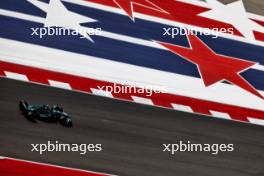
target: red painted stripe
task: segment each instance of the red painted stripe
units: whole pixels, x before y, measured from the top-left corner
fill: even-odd
[[[32,162],[28,161],[20,160],[9,158],[3,158],[5,159],[0,159],[0,176],[107,176],[107,174],[98,173],[94,172],[75,169],[46,164]]]
[[[254,32],[256,40],[263,41],[264,41],[264,34],[259,32],[255,32],[254,30]]]
[[[164,1],[158,0],[151,0],[151,3],[152,2],[169,13],[170,14],[159,12],[161,11],[156,11],[152,9],[141,7],[143,6],[134,5],[134,11],[140,13],[173,21],[195,26],[212,29],[215,28],[226,28],[224,29],[233,28],[234,30],[234,35],[238,36],[242,36],[240,32],[231,25],[226,23],[221,22],[206,18],[198,16],[198,14],[207,11],[211,9],[187,3],[176,1],[178,0],[168,0]],[[112,7],[119,8],[112,0],[84,0],[87,1],[92,2]],[[257,40],[264,41],[264,34],[259,32],[254,32],[255,36]],[[264,22],[258,21],[258,23],[263,24]]]
[[[130,101],[133,101],[132,96],[135,96],[149,99],[153,102],[155,106],[158,106],[166,108],[172,108],[172,103],[191,107],[194,112],[207,115],[211,115],[209,111],[211,110],[226,113],[230,115],[233,120],[248,122],[247,117],[250,117],[264,120],[264,111],[256,110],[248,108],[241,107],[215,102],[198,99],[184,96],[164,93],[158,93],[152,92],[152,96],[148,96],[147,92],[143,93],[132,92],[130,93],[120,93],[112,94],[114,98],[119,99]],[[19,65],[0,61],[0,72],[7,71],[21,74],[26,75],[31,82],[41,83],[49,86],[48,80],[58,81],[67,83],[71,86],[73,90],[78,91],[82,91],[86,93],[91,93],[91,88],[98,89],[98,86],[110,86],[114,87],[114,83],[107,82],[88,78],[71,75],[52,71]]]
[[[256,20],[250,19],[256,22],[264,27],[264,21]]]
[[[5,76],[4,72],[0,70],[0,76]]]

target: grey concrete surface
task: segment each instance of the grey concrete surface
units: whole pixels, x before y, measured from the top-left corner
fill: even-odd
[[[147,106],[79,93],[53,88],[0,78],[0,155],[72,167],[127,176],[222,176],[264,176],[264,138],[263,127],[217,119]],[[18,102],[22,98],[32,103],[43,104],[59,104],[73,117],[74,127],[70,129],[63,127],[58,124],[48,124],[43,122],[31,123],[22,116],[18,109]],[[162,143],[176,143],[180,140],[195,143],[234,143],[235,151],[214,155],[205,152],[179,153],[173,156],[162,151]],[[36,152],[31,152],[30,144],[47,143],[48,140],[64,143],[101,143],[104,151],[97,153],[89,153],[84,156],[74,152],[52,152],[41,155]]]

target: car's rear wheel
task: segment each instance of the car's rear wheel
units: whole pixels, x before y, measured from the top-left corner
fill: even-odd
[[[27,111],[28,103],[22,100],[22,101],[19,102],[19,107],[20,111],[24,114],[26,114],[28,110]]]

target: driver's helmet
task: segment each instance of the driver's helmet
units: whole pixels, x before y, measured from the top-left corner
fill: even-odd
[[[53,110],[63,112],[63,109],[57,105],[54,105],[52,108]]]
[[[50,107],[49,106],[44,104],[44,106],[43,104],[41,108],[40,108],[42,112],[46,112],[45,113],[50,111]]]
[[[46,110],[50,109],[49,108],[49,106],[47,105],[43,105],[43,109]]]

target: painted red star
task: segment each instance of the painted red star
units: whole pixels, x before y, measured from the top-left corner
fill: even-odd
[[[224,80],[229,82],[263,99],[264,99],[262,95],[249,83],[239,74],[245,71],[257,63],[232,57],[220,55],[216,53],[195,35],[188,31],[188,37],[190,45],[190,48],[180,47],[182,46],[175,45],[168,43],[160,42],[156,42],[168,49],[175,54],[180,56],[190,62],[197,65],[201,76],[206,87],[216,83]]]
[[[134,10],[134,6],[135,4],[148,8],[159,11],[163,12],[167,12],[165,11],[153,3],[148,0],[113,0],[120,8],[124,10],[129,17],[134,21],[134,17],[133,14]]]

